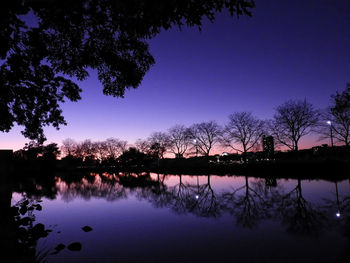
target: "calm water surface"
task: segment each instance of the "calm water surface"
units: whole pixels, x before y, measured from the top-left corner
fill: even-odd
[[[205,175],[201,176],[142,174],[96,174],[92,173],[81,176],[56,175],[51,182],[43,184],[35,182],[29,187],[18,184],[12,192],[12,205],[27,199],[33,204],[40,204],[42,209],[30,211],[35,219],[34,225],[41,222],[50,231],[47,236],[39,239],[36,245],[36,255],[45,254],[44,259],[48,262],[349,262],[350,238],[350,185],[348,180],[338,182],[298,180],[280,180],[246,177]],[[80,251],[71,251],[67,246],[74,242],[78,242],[82,245]],[[55,249],[59,243],[66,247],[59,251]],[[89,226],[91,231],[81,230],[85,226]]]

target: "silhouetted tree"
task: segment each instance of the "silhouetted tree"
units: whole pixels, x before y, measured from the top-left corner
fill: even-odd
[[[23,153],[23,159],[31,160],[34,160],[41,156],[43,151],[43,145],[35,141],[31,141],[28,143],[26,143],[22,150],[20,150],[18,151]]]
[[[52,161],[56,160],[59,155],[60,155],[60,151],[58,145],[56,143],[52,143],[43,147],[42,155],[42,159],[46,160],[47,161]]]
[[[145,154],[148,154],[150,150],[150,146],[149,141],[143,139],[139,139],[135,142],[135,146],[137,150]]]
[[[135,166],[139,166],[147,164],[148,160],[149,159],[147,155],[141,152],[137,149],[133,147],[130,147],[128,150],[124,151],[122,155],[118,158],[119,161],[123,167],[128,168]]]
[[[127,141],[120,140],[115,138],[108,138],[107,140],[98,142],[92,142],[91,140],[87,140],[78,143],[71,139],[65,139],[62,143],[61,149],[65,156],[66,157],[82,158],[84,160],[88,160],[90,161],[97,160],[97,161],[111,164],[111,162],[115,162],[118,157],[126,150]]]
[[[114,160],[118,157],[126,150],[127,142],[128,141],[124,141],[114,138],[109,138],[105,141],[101,142],[102,147],[104,148],[105,156],[104,158],[106,159],[110,159]]]
[[[17,160],[21,160],[34,161],[41,160],[45,161],[46,164],[54,164],[54,162],[60,154],[59,148],[56,143],[52,143],[47,145],[43,145],[34,141],[30,141],[28,144],[27,142],[23,148],[24,149],[19,150],[14,153],[14,155]]]
[[[99,152],[101,162],[102,161],[115,161],[126,149],[126,147],[128,143],[127,141],[123,141],[115,138],[108,138],[107,140],[100,142],[97,143],[96,147]]]
[[[193,124],[189,129],[189,135],[192,140],[192,145],[195,150],[202,154],[206,156],[209,156],[210,152],[215,144],[219,142],[219,137],[221,133],[221,128],[215,121],[211,121],[209,122],[204,122],[197,124]]]
[[[82,142],[80,146],[82,154],[83,154],[84,161],[88,161],[89,162],[96,159],[97,151],[97,150],[94,144],[91,140],[87,139]]]
[[[322,122],[320,126],[321,128],[319,132],[324,136],[321,138],[329,138],[331,135],[335,140],[348,146],[350,145],[350,84],[347,84],[347,88],[343,92],[332,95],[332,106],[328,109],[323,117]]]
[[[101,163],[107,161],[108,157],[108,153],[107,146],[105,141],[99,141],[97,142],[93,142],[94,147],[96,152],[96,157]]]
[[[277,107],[276,112],[273,119],[269,124],[270,131],[277,141],[278,142],[283,145],[294,151],[298,151],[298,144],[300,139],[304,136],[310,133],[312,129],[316,126],[319,118],[319,113],[315,110],[313,108],[312,104],[308,103],[306,100],[302,101],[296,101],[290,100],[281,105]]]
[[[149,146],[150,144],[149,152],[148,154],[156,158],[164,158],[164,155],[169,148],[171,144],[170,145],[170,140],[167,134],[162,132],[155,132],[151,134],[151,136],[147,139]]]
[[[239,152],[246,153],[250,150],[254,148],[258,143],[264,133],[264,122],[254,117],[251,113],[247,112],[239,112],[229,115],[229,122],[225,126],[223,130],[222,134],[220,138],[220,142],[224,147],[228,147]],[[239,149],[236,145],[237,144],[241,146]]]
[[[169,152],[174,153],[176,158],[180,158],[183,157],[191,143],[191,139],[189,135],[188,130],[185,126],[181,125],[175,125],[168,130],[169,146]]]
[[[62,141],[62,143],[61,150],[64,156],[71,156],[75,155],[75,151],[77,146],[77,142],[70,138],[68,138]]]
[[[103,94],[124,98],[125,90],[138,87],[145,74],[154,63],[154,59],[150,53],[146,40],[154,37],[163,30],[182,25],[201,27],[203,16],[214,22],[216,12],[227,9],[231,15],[250,15],[250,10],[254,5],[253,0],[237,0],[185,1],[179,0],[171,1],[151,0],[146,2],[133,0],[77,0],[73,1],[63,0],[40,1],[24,0],[13,0],[2,3],[0,30],[0,117],[0,131],[8,132],[15,123],[24,127],[23,135],[29,138],[44,141],[43,126],[51,125],[58,129],[61,125],[66,124],[59,105],[67,99],[74,101],[80,100],[81,88],[68,77],[75,77],[81,81],[88,77],[88,67],[97,70],[98,78],[103,83]],[[32,19],[25,18],[31,13]]]

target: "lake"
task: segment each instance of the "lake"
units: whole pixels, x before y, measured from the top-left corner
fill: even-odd
[[[226,176],[204,175],[197,176],[179,175],[120,173],[86,173],[77,174],[60,173],[48,178],[31,179],[27,178],[10,184],[12,210],[16,207],[17,213],[12,221],[11,240],[20,237],[20,241],[13,241],[20,249],[21,253],[26,253],[38,262],[250,262],[349,262],[350,240],[350,185],[349,180],[335,182],[320,180],[280,179],[238,176]],[[17,253],[13,258],[20,257]],[[3,229],[9,229],[3,224]]]

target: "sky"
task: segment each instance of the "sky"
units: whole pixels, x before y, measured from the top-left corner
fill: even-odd
[[[330,105],[330,96],[337,91],[342,91],[350,80],[350,0],[256,0],[256,6],[251,17],[232,18],[226,13],[218,14],[214,23],[204,20],[201,32],[196,28],[175,28],[161,33],[149,41],[150,50],[155,59],[156,63],[145,76],[140,87],[126,92],[125,98],[119,99],[103,95],[96,73],[92,71],[89,78],[79,84],[83,90],[80,102],[67,102],[62,105],[63,113],[68,124],[57,131],[50,127],[45,129],[48,143],[53,142],[60,143],[68,137],[79,141],[87,139],[98,141],[113,137],[133,143],[137,138],[146,138],[153,132],[166,130],[176,124],[189,125],[200,122],[214,120],[222,125],[226,123],[229,114],[241,111],[249,111],[259,118],[264,119],[272,118],[276,107],[289,99],[300,100],[306,99],[317,108],[325,108]],[[14,127],[10,133],[0,133],[0,149],[11,148],[16,150],[23,147],[27,141],[20,132],[23,127]],[[301,148],[320,144],[316,136],[309,136],[301,140]]]

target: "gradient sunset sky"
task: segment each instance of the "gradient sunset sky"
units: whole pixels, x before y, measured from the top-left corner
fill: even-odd
[[[220,124],[225,124],[228,115],[237,111],[250,111],[260,119],[267,119],[272,117],[277,106],[290,99],[306,99],[317,108],[326,108],[330,102],[330,95],[343,90],[350,79],[350,0],[256,0],[256,7],[251,18],[247,17],[233,18],[225,13],[219,14],[213,24],[205,20],[201,33],[195,28],[172,29],[163,32],[149,42],[151,52],[157,62],[146,75],[139,89],[127,91],[124,100],[105,96],[93,70],[89,79],[80,83],[82,90],[82,100],[76,103],[68,102],[62,105],[63,113],[68,124],[57,131],[53,128],[45,129],[48,141],[60,143],[64,138],[70,138],[80,141],[86,139],[96,141],[114,137],[133,143],[137,138],[145,138],[155,131],[165,131],[175,124],[183,124],[187,126],[198,122],[215,120]],[[21,149],[27,141],[21,134],[21,127],[16,127],[9,133],[0,133],[0,148]],[[311,137],[301,140],[302,147],[319,144],[316,137]]]

